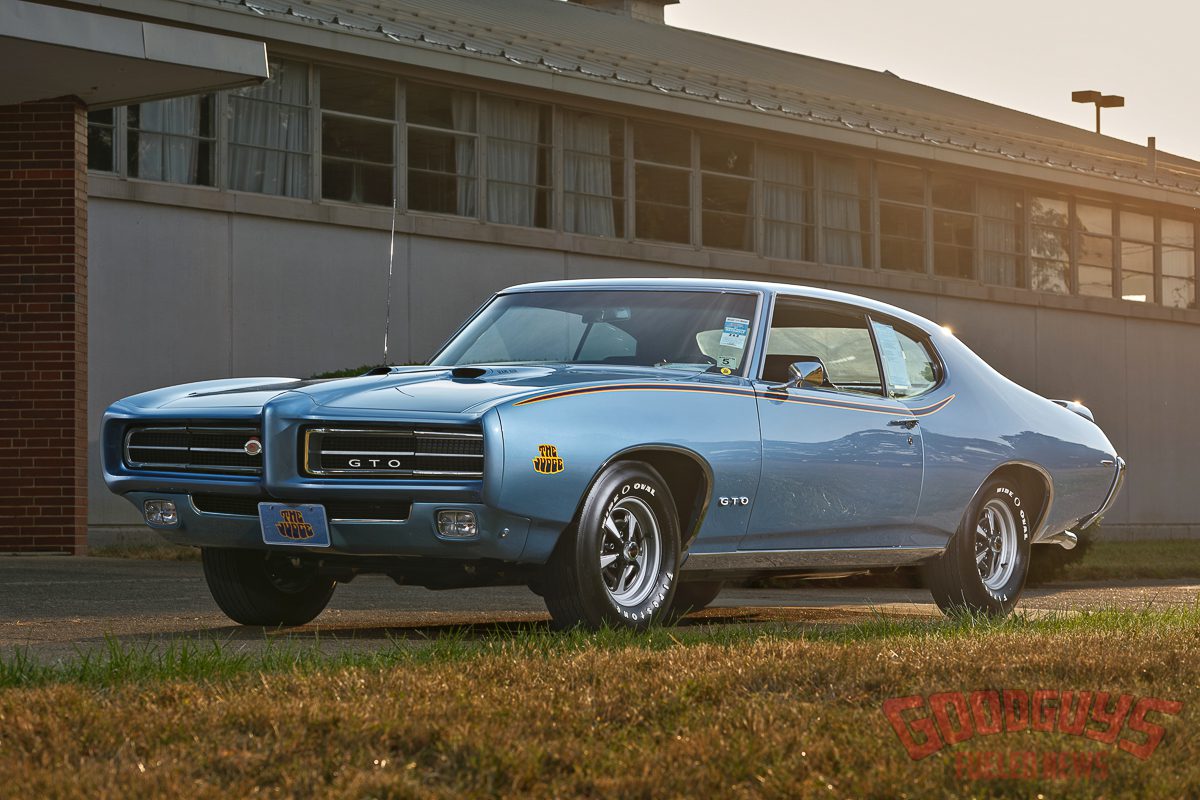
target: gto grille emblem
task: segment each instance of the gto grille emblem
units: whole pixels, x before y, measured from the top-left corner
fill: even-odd
[[[533,465],[536,472],[543,474],[555,474],[564,471],[565,467],[564,460],[558,455],[557,446],[546,444],[542,444],[538,446],[539,455],[533,459]]]
[[[250,438],[243,446],[244,453],[249,456],[256,456],[262,453],[263,448],[261,442],[258,438]]]

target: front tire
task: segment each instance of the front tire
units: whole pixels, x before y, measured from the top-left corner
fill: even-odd
[[[983,486],[972,502],[960,528],[941,557],[921,569],[926,583],[940,609],[948,615],[972,613],[1001,618],[1010,613],[1019,599],[1029,567],[1031,536],[1030,520],[1017,486],[1005,478],[994,478]]]
[[[618,462],[601,474],[583,502],[577,525],[565,532],[547,565],[540,584],[556,630],[580,626],[595,629],[607,626],[642,630],[665,618],[675,590],[680,552],[679,522],[670,489],[657,471],[643,462]]]
[[[319,575],[315,564],[274,552],[238,549],[202,548],[202,562],[206,581],[215,602],[228,617],[241,625],[273,627],[304,625],[321,613],[327,605],[336,587],[336,581]]]

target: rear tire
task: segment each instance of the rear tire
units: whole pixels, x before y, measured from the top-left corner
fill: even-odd
[[[1005,478],[994,478],[985,484],[973,500],[958,531],[941,557],[922,567],[923,577],[939,608],[948,615],[971,613],[999,617],[1009,614],[1019,599],[1029,567],[1032,531],[1029,518],[1016,485]]]
[[[255,550],[202,548],[202,562],[206,581],[215,602],[228,617],[241,625],[273,627],[304,625],[323,612],[336,588],[336,581],[318,574],[315,564],[303,562],[280,553]]]
[[[675,589],[680,552],[679,522],[669,488],[657,471],[643,462],[618,462],[601,474],[583,501],[577,525],[564,532],[539,581],[555,629],[581,626],[592,629],[608,626],[641,630],[666,618]]]
[[[682,583],[677,587],[671,605],[671,615],[673,619],[678,619],[690,613],[701,610],[707,607],[716,599],[723,587],[723,583],[719,581],[694,581]]]

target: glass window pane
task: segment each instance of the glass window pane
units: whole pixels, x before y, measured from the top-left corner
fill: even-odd
[[[702,170],[735,175],[749,176],[753,174],[754,143],[748,140],[717,134],[704,133],[700,138],[700,154]]]
[[[974,247],[975,217],[968,215],[939,211],[935,211],[933,216],[934,228],[934,242],[953,244],[966,247]]]
[[[656,162],[656,163],[689,166],[691,162],[691,133],[686,129],[655,125],[647,123],[635,123],[633,127],[635,159]]]
[[[985,251],[983,255],[983,280],[992,285],[1023,288],[1025,284],[1024,279],[1024,258],[1018,255],[990,252]]]
[[[803,356],[817,356],[826,366],[828,379],[841,390],[860,393],[882,394],[882,383],[871,334],[863,315],[845,313],[781,299],[776,302],[767,344],[767,353],[763,370],[763,380],[785,382],[788,378],[788,366]]]
[[[877,169],[879,194],[882,199],[898,201],[923,205],[925,201],[924,190],[924,175],[920,169],[884,163],[880,163]]]
[[[1153,274],[1154,248],[1152,244],[1136,242],[1123,241],[1121,250],[1122,256],[1121,262],[1123,271]]]
[[[1153,275],[1139,272],[1129,272],[1123,270],[1121,292],[1122,299],[1138,302],[1152,302],[1154,298]]]
[[[1069,261],[1069,241],[1067,232],[1046,228],[1036,227],[1032,229],[1031,255],[1038,258]]]
[[[898,236],[916,240],[924,240],[924,209],[883,204],[880,209],[880,215],[881,234],[886,237],[891,236]]]
[[[419,129],[409,129],[408,146],[408,190],[407,207],[414,210],[469,216],[476,216],[475,150],[476,142],[474,137]]]
[[[116,172],[114,135],[115,109],[110,109],[88,111],[88,168],[92,170],[111,172]]]
[[[1065,294],[1070,292],[1070,267],[1069,262],[1058,261],[1042,258],[1033,258],[1031,265],[1030,286],[1033,290],[1054,293]]]
[[[1194,248],[1195,236],[1195,226],[1191,222],[1168,219],[1161,219],[1162,241],[1164,245],[1168,245],[1187,248]]]
[[[1020,190],[986,184],[980,184],[979,189],[979,212],[985,216],[1012,222],[1020,222],[1023,218],[1023,194]]]
[[[362,72],[324,66],[320,70],[320,90],[321,108],[389,120],[395,120],[395,82],[393,78]]]
[[[973,181],[952,176],[934,174],[931,180],[931,186],[933,205],[938,208],[960,211],[975,211],[975,185]]]
[[[391,165],[393,161],[393,126],[389,124],[332,115],[324,115],[322,119],[322,147],[324,156],[351,159],[386,165]]]
[[[684,170],[640,164],[635,169],[636,195],[639,202],[668,203],[686,208],[690,206],[690,173]]]
[[[1065,199],[1041,196],[1032,197],[1031,206],[1031,222],[1036,225],[1066,229],[1069,223],[1068,210],[1068,203]]]
[[[1111,269],[1113,262],[1113,239],[1106,237],[1081,234],[1079,238],[1079,262],[1087,264],[1106,267]]]
[[[1089,233],[1111,235],[1113,231],[1113,217],[1112,208],[1081,203],[1076,203],[1076,217],[1079,230]]]
[[[1163,292],[1163,304],[1170,307],[1185,308],[1197,308],[1196,298],[1195,281],[1191,279],[1186,279],[1164,276],[1162,280]]]
[[[1162,270],[1164,276],[1195,278],[1195,252],[1190,249],[1183,249],[1168,247],[1164,247],[1162,253]]]
[[[1154,241],[1154,224],[1153,217],[1149,215],[1127,211],[1120,212],[1121,239],[1134,239],[1144,241]]]
[[[690,231],[690,173],[685,170],[639,164],[635,174],[637,198],[635,209],[635,236],[640,239],[680,243],[691,242]]]
[[[1113,270],[1109,267],[1094,266],[1081,263],[1078,267],[1078,294],[1088,296],[1113,297]]]
[[[392,180],[392,168],[385,166],[327,159],[322,161],[322,194],[324,198],[350,202],[389,206],[392,204],[393,189]]]
[[[417,83],[408,83],[405,88],[406,106],[406,120],[408,124],[425,126],[465,132],[472,132],[476,130],[475,94],[441,87]]]

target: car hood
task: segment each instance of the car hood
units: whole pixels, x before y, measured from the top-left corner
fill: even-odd
[[[177,388],[190,390],[168,398],[158,397],[165,402],[148,404],[160,408],[176,410],[260,406],[283,394],[298,393],[309,397],[319,406],[329,409],[450,413],[481,412],[494,405],[552,389],[607,382],[696,380],[708,376],[690,371],[654,368],[573,366],[538,366],[433,368],[429,367],[397,368],[385,374],[371,374],[352,378],[302,381],[281,379],[266,379],[259,383],[242,379],[233,386],[218,382]]]

